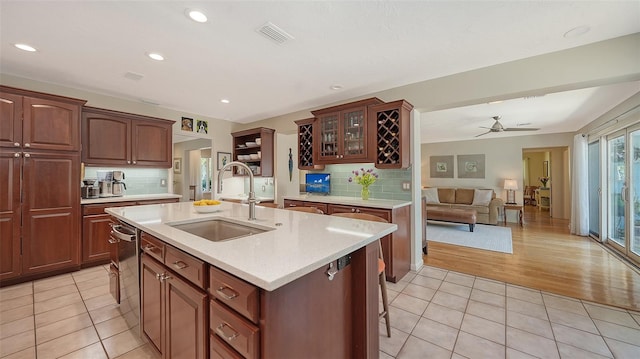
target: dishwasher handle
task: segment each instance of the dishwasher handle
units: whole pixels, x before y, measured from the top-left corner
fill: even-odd
[[[136,233],[135,229],[121,224],[112,224],[111,226],[112,230],[111,230],[110,234],[120,240],[130,242],[134,242],[136,238]]]

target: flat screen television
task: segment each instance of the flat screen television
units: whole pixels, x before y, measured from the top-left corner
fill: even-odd
[[[306,173],[306,191],[309,193],[313,193],[330,194],[330,174],[326,173]]]

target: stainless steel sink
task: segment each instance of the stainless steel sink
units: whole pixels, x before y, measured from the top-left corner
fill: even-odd
[[[250,226],[241,224],[226,219],[218,218],[201,221],[185,223],[167,224],[175,228],[205,239],[212,241],[224,241],[246,236],[252,235],[272,230],[271,228],[265,227]]]

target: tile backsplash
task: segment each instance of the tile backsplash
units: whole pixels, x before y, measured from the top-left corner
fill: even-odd
[[[96,178],[97,176],[96,171],[106,171],[121,170],[125,173],[126,195],[158,194],[168,193],[168,186],[161,186],[161,180],[164,179],[165,183],[168,182],[168,173],[169,169],[155,168],[127,168],[103,167],[85,167],[85,178]]]
[[[371,199],[411,200],[411,191],[402,190],[402,182],[411,182],[411,169],[375,169],[371,163],[365,164],[349,164],[327,165],[324,170],[318,171],[308,171],[314,173],[331,173],[331,195],[339,196],[360,197],[362,186],[347,180],[354,175],[351,171],[372,168],[379,176],[375,183],[369,187]]]

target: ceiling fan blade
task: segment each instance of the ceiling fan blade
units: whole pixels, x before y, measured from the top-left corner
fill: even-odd
[[[539,130],[539,128],[505,128],[504,131],[535,131]]]
[[[487,132],[477,135],[474,137],[479,137],[487,134],[492,132],[494,131],[487,131]]]
[[[479,126],[479,128],[487,129],[491,130],[494,128],[482,126]]]

